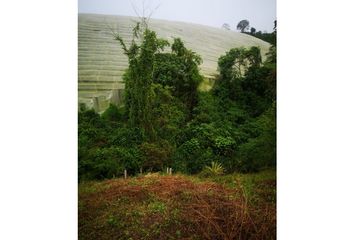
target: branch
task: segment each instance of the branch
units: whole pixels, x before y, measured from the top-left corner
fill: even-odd
[[[112,26],[107,23],[106,19],[105,18],[105,23],[106,27],[108,27],[111,32],[111,34],[115,40],[119,41],[119,42],[122,46],[123,50],[126,55],[128,55],[129,51],[121,36],[119,34],[119,28],[117,32],[115,32]]]
[[[131,0],[130,2],[135,13],[138,17],[139,18],[141,19],[142,18],[139,14],[137,10],[137,8],[133,2]]]

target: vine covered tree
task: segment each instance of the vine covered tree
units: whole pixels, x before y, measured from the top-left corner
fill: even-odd
[[[164,87],[169,87],[172,94],[183,102],[187,110],[190,119],[193,109],[197,103],[197,90],[199,85],[203,79],[199,72],[199,65],[203,62],[199,55],[185,47],[182,40],[178,38],[174,39],[170,53],[163,53],[164,48],[170,45],[167,40],[157,38],[156,33],[148,29],[147,24],[142,21],[143,24],[138,23],[133,30],[133,38],[129,49],[119,34],[115,34],[115,39],[119,41],[125,53],[128,57],[129,66],[123,77],[125,84],[125,107],[130,127],[142,128],[149,139],[153,139],[156,132],[153,125],[153,102],[155,97],[154,89],[156,84],[160,84]],[[136,38],[140,38],[138,45]]]
[[[175,38],[173,43],[171,46],[171,53],[161,53],[156,55],[156,62],[154,74],[154,82],[166,86],[171,87],[173,95],[182,101],[188,110],[189,117],[191,117],[191,113],[197,102],[197,93],[199,84],[202,82],[203,78],[199,72],[199,66],[202,62],[201,57],[197,54],[184,46],[183,41],[179,38]]]
[[[162,39],[158,39],[155,32],[148,29],[145,23],[141,29],[141,24],[138,22],[133,31],[133,38],[130,47],[128,48],[119,34],[115,34],[115,39],[121,44],[125,54],[128,58],[129,66],[124,75],[123,78],[125,82],[125,106],[129,121],[130,127],[138,127],[144,130],[144,132],[149,138],[153,138],[154,134],[154,129],[153,129],[151,112],[152,100],[152,89],[155,55],[161,51],[167,46],[169,45],[167,41]],[[139,45],[136,40],[138,38],[142,38],[141,44]]]

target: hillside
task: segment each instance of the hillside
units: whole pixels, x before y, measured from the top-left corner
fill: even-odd
[[[94,107],[98,112],[106,109],[110,101],[117,103],[121,102],[122,98],[122,92],[118,89],[124,89],[124,85],[122,82],[122,74],[128,65],[126,56],[124,55],[118,42],[113,39],[110,28],[111,27],[120,33],[128,44],[131,37],[131,30],[135,23],[138,19],[134,17],[101,15],[93,14],[79,14],[78,23],[78,91],[79,103],[84,103],[89,107]],[[180,37],[185,43],[186,47],[191,49],[202,56],[203,62],[201,66],[201,72],[205,78],[211,78],[217,71],[217,62],[218,58],[231,48],[256,46],[260,47],[263,58],[270,45],[261,40],[246,34],[195,24],[162,20],[151,19],[149,23],[151,29],[157,32],[158,36],[166,39],[171,42],[174,37]]]

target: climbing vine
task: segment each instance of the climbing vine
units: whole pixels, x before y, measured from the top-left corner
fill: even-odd
[[[133,38],[130,47],[128,48],[119,34],[114,37],[118,40],[128,58],[129,66],[124,75],[123,78],[125,82],[125,105],[128,117],[129,126],[141,128],[149,139],[153,139],[155,134],[152,122],[151,110],[152,104],[152,98],[153,92],[152,88],[154,68],[155,55],[164,49],[164,47],[170,45],[167,41],[162,39],[158,39],[155,32],[150,30],[144,24],[142,29],[139,22],[133,30]],[[137,42],[136,39],[141,39],[140,46]]]

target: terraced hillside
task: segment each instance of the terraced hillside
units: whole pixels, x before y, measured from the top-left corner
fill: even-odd
[[[119,32],[128,44],[131,38],[131,30],[135,23],[138,19],[134,17],[101,15],[93,14],[79,14],[78,23],[78,91],[79,103],[85,103],[89,108],[94,107],[96,111],[101,112],[108,106],[109,102],[120,103],[122,100],[122,96],[124,85],[122,82],[122,74],[128,65],[127,58],[123,53],[118,42],[113,39],[110,27]],[[191,49],[200,55],[204,61],[201,67],[201,72],[207,80],[211,78],[217,71],[217,61],[219,57],[231,48],[244,46],[245,47],[256,46],[260,47],[263,58],[270,45],[262,40],[253,37],[246,34],[195,24],[162,20],[151,19],[149,25],[152,30],[156,31],[159,37],[164,38],[172,42],[173,38],[180,37],[185,43],[186,47]]]

